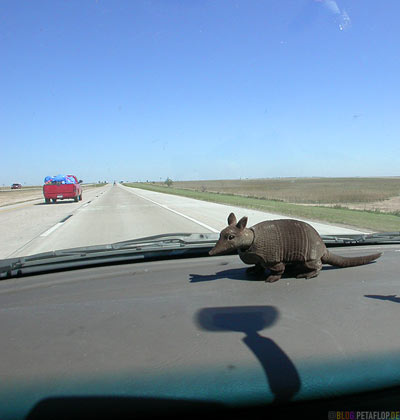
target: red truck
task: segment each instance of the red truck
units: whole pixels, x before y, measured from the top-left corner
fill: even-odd
[[[73,175],[67,175],[64,177],[47,177],[43,186],[43,192],[46,204],[50,203],[51,200],[54,204],[57,200],[72,199],[76,202],[82,200],[82,188],[77,178]]]

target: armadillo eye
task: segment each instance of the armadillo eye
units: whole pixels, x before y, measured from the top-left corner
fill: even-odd
[[[234,235],[229,235],[228,239],[231,240],[235,239],[234,238]]]

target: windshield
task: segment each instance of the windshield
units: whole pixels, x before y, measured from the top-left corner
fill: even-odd
[[[77,247],[99,245],[164,234],[217,234],[227,226],[227,216],[233,211],[238,218],[248,216],[248,227],[269,219],[294,218],[310,223],[322,236],[400,231],[400,160],[398,112],[399,74],[398,42],[400,4],[396,1],[321,0],[147,1],[23,1],[5,0],[0,3],[1,26],[2,85],[0,123],[2,158],[0,202],[0,259]]]
[[[364,408],[336,398],[378,390],[379,411],[357,412],[399,417],[399,394],[388,392],[400,384],[400,336],[398,332],[400,232],[400,105],[400,0],[0,0],[0,343],[0,420],[49,418],[90,419],[134,405],[129,417],[137,417],[145,406],[165,416],[173,402],[190,407],[188,419],[199,413],[190,402],[210,402],[233,408],[251,404],[275,408],[310,401],[307,417],[314,417],[316,399],[335,398],[322,418],[358,418],[351,409]],[[279,418],[301,418],[297,410]],[[392,396],[396,405],[381,407]],[[276,418],[263,412],[261,418]]]

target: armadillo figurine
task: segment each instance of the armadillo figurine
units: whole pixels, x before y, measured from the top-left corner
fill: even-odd
[[[231,213],[228,218],[228,226],[221,231],[219,239],[214,247],[208,254],[215,255],[230,253],[236,250],[244,264],[254,265],[247,271],[259,274],[264,273],[265,269],[269,269],[270,273],[265,282],[274,282],[280,279],[285,270],[286,265],[296,266],[297,278],[308,278],[317,277],[324,263],[343,268],[366,264],[379,258],[382,254],[378,253],[364,256],[352,257],[344,257],[333,254],[328,251],[322,239],[316,230],[309,224],[301,221],[290,219],[284,219],[262,222],[246,229],[247,217],[243,217],[237,222],[235,214]]]

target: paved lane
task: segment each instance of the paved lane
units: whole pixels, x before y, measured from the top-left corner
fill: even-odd
[[[34,240],[69,215],[73,213],[86,204],[95,200],[105,192],[109,186],[104,187],[90,188],[86,188],[83,193],[83,201],[76,203],[72,200],[60,201],[55,204],[45,204],[43,198],[36,200],[18,204],[0,207],[0,259],[11,257],[17,255],[25,255],[24,248],[27,244]]]
[[[200,233],[209,231],[205,227],[177,214],[164,209],[134,194],[129,193],[119,186],[109,186],[94,200],[87,202],[74,211],[69,218],[70,213],[59,219],[47,230],[36,237],[14,255],[29,255],[41,252],[73,247],[104,244],[152,235],[165,233],[188,232]]]
[[[212,203],[116,185],[110,185],[88,191],[82,204],[62,202],[56,205],[45,205],[41,203],[32,203],[7,211],[0,211],[0,228],[9,240],[2,245],[0,257],[29,255],[52,250],[82,246],[96,245],[167,233],[194,233],[219,232],[226,224],[227,215],[233,210],[239,218],[245,215],[249,216],[249,226],[264,220],[286,217],[268,213]],[[310,222],[321,234],[346,233],[358,233],[358,231],[320,223]],[[11,226],[17,226],[15,231]]]
[[[225,205],[165,194],[134,188],[119,186],[130,193],[148,200],[159,205],[166,207],[172,211],[178,211],[219,231],[226,226],[229,213],[233,211],[236,215],[238,220],[243,216],[249,217],[249,226],[256,224],[265,220],[272,220],[282,218],[294,218],[288,216],[276,214],[245,208]],[[325,223],[321,223],[298,218],[298,219],[309,223],[321,234],[327,235],[332,234],[353,234],[361,233],[361,230],[352,229]]]

